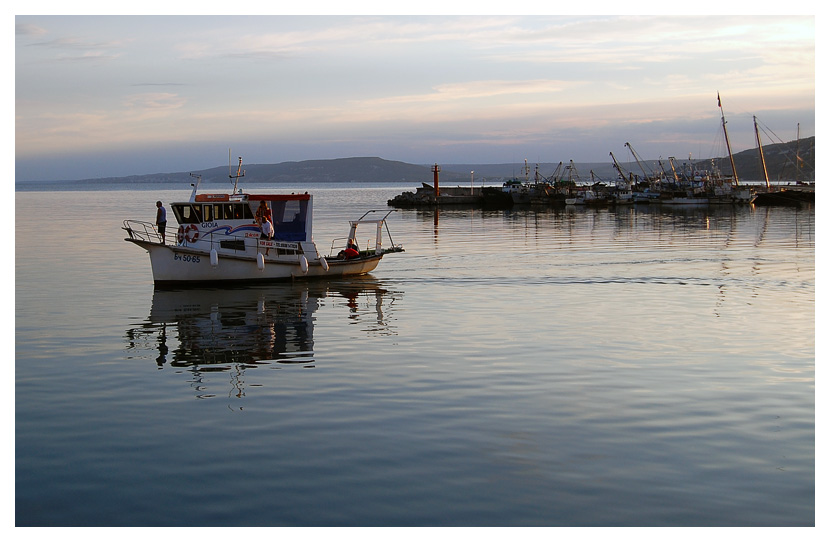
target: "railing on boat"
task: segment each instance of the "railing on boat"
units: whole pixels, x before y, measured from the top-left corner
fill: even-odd
[[[349,237],[340,237],[332,240],[329,256],[330,258],[337,256],[341,252],[348,248]],[[373,248],[373,240],[368,238],[367,243],[367,247],[365,250],[360,248],[359,240],[355,239],[355,241],[358,246],[358,251],[362,253],[369,250]]]
[[[355,236],[353,240],[358,246],[358,251],[363,255],[368,253],[381,254],[392,252],[399,252],[403,251],[402,246],[395,244],[392,238],[386,218],[398,209],[387,210],[389,209],[377,210],[372,209],[368,211],[358,219],[354,221],[349,221],[352,227],[352,231]],[[359,240],[357,237],[357,227],[361,224],[365,224],[380,225],[381,227],[376,230],[374,238],[367,239],[366,248],[361,250]],[[333,240],[331,245],[329,258],[337,255],[348,247],[348,243],[351,237],[340,237]],[[382,249],[381,229],[385,228],[390,244],[390,248]],[[385,213],[382,218],[377,218],[367,219],[366,217],[373,213]]]
[[[128,234],[130,239],[137,239],[142,241],[160,243],[162,242],[161,237],[154,224],[147,222],[132,220],[123,220],[123,228]]]

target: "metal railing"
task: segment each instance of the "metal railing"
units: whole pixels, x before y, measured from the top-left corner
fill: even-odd
[[[154,224],[147,222],[132,220],[123,220],[123,228],[127,233],[130,239],[137,239],[142,241],[160,243],[162,242],[161,236],[157,230]]]
[[[340,237],[332,240],[329,257],[334,257],[340,252],[348,248],[350,237]],[[370,238],[366,242],[366,248],[364,249],[360,248],[358,239],[354,240],[358,246],[358,251],[362,253],[368,251],[373,250],[375,240]]]

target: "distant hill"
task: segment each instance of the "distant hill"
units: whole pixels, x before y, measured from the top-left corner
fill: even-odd
[[[314,182],[390,182],[433,183],[432,165],[416,165],[374,157],[350,158],[288,162],[273,164],[242,164],[246,175],[239,181],[242,186],[264,183],[277,184],[298,184]],[[443,183],[464,185],[470,182],[470,172],[473,171],[477,184],[483,179],[492,182],[513,178],[524,179],[523,164],[440,164],[439,180]],[[795,180],[796,141],[763,146],[770,181],[784,181]],[[156,183],[174,185],[188,185],[194,181],[189,172],[177,172],[91,179],[75,182],[90,184],[134,184]],[[740,181],[755,182],[763,180],[757,148],[736,153],[734,157]],[[617,176],[610,159],[604,163],[574,163],[579,181],[591,182],[593,172],[595,180],[612,182]],[[815,136],[798,141],[799,155],[803,161],[800,180],[815,181]],[[203,184],[230,183],[227,165],[191,172],[202,176]],[[713,161],[723,174],[731,174],[731,167],[726,157],[695,161],[695,169],[711,170]],[[533,179],[537,166],[540,175],[548,179],[558,167],[557,163],[529,163],[529,178]],[[642,176],[642,171],[636,162],[625,162],[620,165],[627,172]],[[645,160],[645,170],[659,171],[657,160]],[[663,165],[668,171],[669,163],[663,159]],[[679,165],[689,160],[680,160],[675,163]]]
[[[313,160],[272,164],[242,164],[245,175],[238,181],[241,186],[264,183],[284,183],[299,184],[311,182],[411,182],[416,183],[432,181],[431,166],[415,165],[397,161],[390,161],[375,157],[356,157],[325,160]],[[92,179],[78,182],[102,184],[125,183],[140,183],[189,184],[195,181],[188,172],[162,173],[124,177]],[[204,170],[193,171],[192,174],[201,175],[203,183],[230,183],[228,166],[220,166]],[[453,180],[459,178],[470,178],[451,173],[445,176],[442,171],[440,179]]]
[[[797,145],[798,155],[803,164],[799,180],[811,182],[815,181],[815,136],[797,141],[792,141],[785,143],[763,145],[764,156],[770,181],[794,181],[796,177],[795,161]],[[754,148],[734,154],[735,165],[740,181],[762,181],[763,177],[758,149]],[[722,171],[727,172],[731,170],[730,165],[719,165]],[[728,158],[721,160],[728,164]]]

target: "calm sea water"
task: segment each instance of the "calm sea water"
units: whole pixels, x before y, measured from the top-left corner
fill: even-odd
[[[634,208],[618,210],[399,211],[390,218],[391,233],[407,252],[387,257],[370,277],[229,289],[154,291],[147,254],[123,240],[122,219],[154,220],[154,202],[186,199],[190,191],[182,190],[17,191],[15,242],[15,510],[17,526],[809,526],[815,524],[815,211],[784,208]],[[315,239],[322,250],[346,233],[347,222],[411,186],[315,186]],[[48,232],[41,221],[20,218],[49,216]]]

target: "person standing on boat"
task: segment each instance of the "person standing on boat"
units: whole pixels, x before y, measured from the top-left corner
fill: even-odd
[[[156,223],[159,233],[161,237],[161,243],[164,244],[165,242],[165,232],[167,220],[166,215],[166,210],[163,205],[161,201],[157,201],[156,204],[157,210]]]
[[[274,231],[273,226],[268,218],[259,218],[258,216],[257,221],[260,225],[261,231],[261,239],[268,240],[270,241],[272,239]],[[271,247],[267,247],[265,254],[267,256]]]

